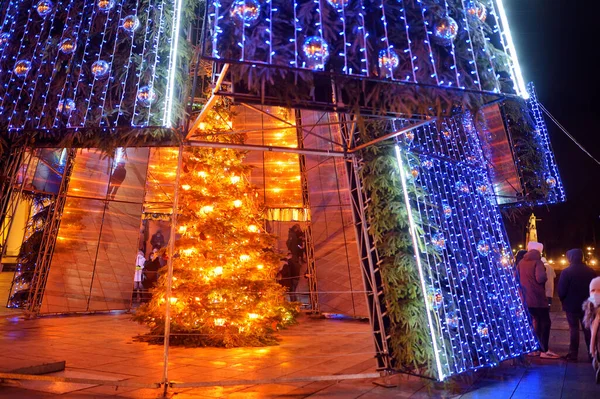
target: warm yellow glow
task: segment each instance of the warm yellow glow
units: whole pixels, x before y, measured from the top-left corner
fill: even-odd
[[[182,189],[186,191],[188,191],[191,187],[191,186],[187,184],[183,184],[185,185],[182,185]]]
[[[214,207],[209,205],[205,206],[204,205],[201,209],[201,212],[206,213],[210,213],[210,212],[214,211]]]
[[[232,184],[236,184],[241,180],[240,176],[235,176],[235,175],[230,177],[230,181]]]
[[[221,318],[218,318],[214,319],[214,322],[215,326],[224,326],[225,322],[225,319]]]
[[[255,313],[249,313],[248,316],[249,319],[255,319],[259,318],[259,315]]]
[[[564,259],[561,259],[560,263],[563,265],[564,265],[568,262]]]
[[[183,250],[182,249],[182,253],[186,256],[190,256],[195,252],[194,248],[188,248]]]
[[[275,193],[277,193],[281,192],[281,188],[277,187],[273,188],[272,187],[272,191]]]
[[[170,303],[173,304],[174,304],[179,300],[175,297],[171,297],[170,299]]]
[[[207,125],[203,122],[202,121],[199,125],[199,129],[201,130],[205,130],[206,126]]]
[[[199,173],[198,171],[198,176],[204,178],[205,178],[209,175],[204,171],[200,171]]]
[[[242,206],[243,202],[240,200],[237,200],[233,201],[233,203],[234,207],[238,208]]]
[[[183,225],[179,227],[178,231],[180,234],[184,234],[187,230],[187,226]]]
[[[249,225],[248,227],[248,231],[251,232],[257,232],[258,230],[258,226],[254,225]]]
[[[261,270],[265,267],[264,266],[263,264],[259,264],[258,266],[257,264],[257,269]]]
[[[214,268],[213,273],[218,276],[223,274],[223,267],[219,266],[218,266]]]
[[[240,255],[239,259],[242,261],[246,261],[250,260],[250,256],[246,254],[242,254],[244,255]]]

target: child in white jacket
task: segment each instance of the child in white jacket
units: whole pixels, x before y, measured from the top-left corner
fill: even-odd
[[[139,249],[136,260],[136,264],[134,276],[134,291],[136,298],[136,302],[141,302],[141,296],[143,288],[142,282],[143,278],[143,273],[144,265],[146,260],[143,252]]]

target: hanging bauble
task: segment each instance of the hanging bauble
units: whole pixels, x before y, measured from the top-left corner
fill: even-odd
[[[135,15],[129,15],[124,18],[123,17],[122,25],[121,25],[124,30],[130,33],[132,33],[139,27],[140,23],[138,17]]]
[[[36,5],[36,9],[38,13],[41,17],[45,17],[51,13],[53,8],[53,3],[49,0],[40,0]]]
[[[477,182],[476,185],[476,189],[479,194],[484,195],[489,194],[489,187],[486,183],[482,182]]]
[[[64,38],[59,44],[59,50],[64,54],[72,54],[76,49],[76,41],[72,38]]]
[[[21,78],[25,77],[31,68],[31,62],[26,60],[20,60],[22,61],[18,61],[15,65],[14,70],[15,75]]]
[[[450,130],[446,128],[444,129],[443,129],[441,133],[444,138],[449,139],[452,137],[452,134]]]
[[[246,23],[250,23],[255,21],[259,18],[260,14],[260,3],[256,0],[237,0],[232,4],[230,13],[232,17],[234,17]]]
[[[455,312],[451,311],[453,312],[448,312],[446,316],[446,324],[449,329],[457,329],[459,325],[459,320],[458,316]]]
[[[0,48],[2,48],[9,42],[10,38],[10,33],[6,32],[4,32],[0,34]]]
[[[453,212],[451,207],[446,203],[445,202],[442,206],[442,208],[443,214],[446,219],[450,219],[452,216]]]
[[[349,0],[327,0],[328,3],[333,7],[337,9],[342,9],[348,5]]]
[[[554,177],[550,176],[548,177],[547,177],[545,181],[549,188],[553,188],[556,187],[557,181]]]
[[[304,41],[303,48],[304,55],[306,59],[306,66],[311,69],[315,70],[324,69],[325,65],[329,56],[329,45],[322,38],[315,36],[311,36]]]
[[[503,254],[500,259],[502,266],[507,267],[511,266],[512,262],[512,256],[509,255],[511,254]]]
[[[110,66],[108,62],[101,60],[100,60],[93,63],[91,68],[92,74],[93,74],[95,78],[99,79],[106,76],[110,70]]]
[[[114,6],[115,4],[115,0],[98,0],[97,2],[97,6],[100,11],[107,12],[111,10]]]
[[[488,243],[484,240],[480,240],[477,245],[477,250],[480,255],[485,257],[486,255],[487,257],[490,252],[490,247]]]
[[[446,240],[443,234],[441,233],[437,233],[432,236],[431,243],[433,245],[434,249],[438,251],[442,251],[445,249],[446,245]]]
[[[448,16],[446,16],[441,18],[435,23],[433,32],[435,37],[440,43],[445,44],[449,44],[453,42],[456,37],[458,33],[458,25],[454,19]]]
[[[379,52],[379,67],[383,72],[390,73],[399,66],[399,57],[393,49],[384,49]]]
[[[457,266],[457,270],[460,280],[461,281],[465,281],[467,278],[469,274],[469,270],[466,265],[465,265],[462,263],[458,263]]]
[[[59,101],[58,106],[58,112],[68,116],[69,115],[75,110],[76,106],[75,101],[70,98],[66,98],[68,99],[63,99]]]
[[[422,166],[428,170],[431,170],[434,166],[434,165],[433,161],[429,160],[425,160],[422,162]]]
[[[144,86],[138,90],[137,96],[137,100],[143,105],[145,106],[149,106],[156,101],[157,97],[157,96],[152,87],[148,86]]]
[[[410,174],[411,172],[411,174],[413,178],[417,178],[419,175],[419,170],[416,168],[412,168]]]
[[[407,133],[406,131],[405,138],[407,143],[410,144],[414,141],[415,135],[412,131],[408,131]]]
[[[477,1],[469,1],[466,6],[466,10],[469,15],[476,17],[482,21],[483,22],[485,22],[487,16],[487,12],[486,8],[481,2]]]
[[[456,191],[460,194],[469,194],[470,192],[470,190],[468,184],[464,182],[460,181],[459,181],[455,183],[455,187]]]
[[[437,310],[438,309],[442,306],[443,302],[443,295],[440,289],[438,289],[430,288],[428,292],[428,299],[433,309]]]
[[[477,333],[483,338],[488,338],[489,336],[489,330],[486,324],[484,323],[479,323],[478,327],[477,328]]]

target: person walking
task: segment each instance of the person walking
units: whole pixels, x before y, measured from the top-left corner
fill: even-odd
[[[151,245],[153,250],[156,249],[160,250],[161,249],[165,246],[165,238],[162,233],[161,229],[158,229],[154,235],[152,235],[150,242]]]
[[[549,263],[545,257],[540,258],[544,264],[548,280],[546,281],[545,286],[546,296],[548,303],[549,309],[551,306],[554,293],[555,286],[555,282],[556,274],[554,269],[550,263]]]
[[[114,200],[118,190],[125,179],[127,174],[127,171],[125,167],[126,163],[124,161],[119,162],[112,175],[110,179],[108,194],[110,200]]]
[[[540,358],[555,359],[561,357],[549,349],[549,341],[551,321],[549,313],[549,309],[546,297],[545,284],[548,278],[547,277],[545,266],[541,260],[543,248],[543,244],[531,240],[527,245],[527,252],[522,259],[517,265],[517,271],[525,303],[534,322],[536,334],[540,342],[541,349]]]
[[[596,273],[589,267],[583,263],[583,251],[577,248],[567,251],[566,257],[570,265],[560,273],[558,288],[558,294],[561,301],[563,310],[565,311],[570,332],[570,342],[568,354],[564,357],[568,360],[577,361],[580,337],[579,334],[579,326],[581,325],[583,330],[586,343],[589,353],[591,335],[590,330],[583,325],[584,312],[581,306],[588,297],[588,288],[592,280],[596,277]]]
[[[591,336],[589,352],[592,358],[592,365],[595,372],[595,379],[597,384],[600,384],[600,313],[600,277],[596,277],[591,282],[589,288],[589,296],[588,300],[584,302],[583,306],[584,314],[584,326],[591,331]]]

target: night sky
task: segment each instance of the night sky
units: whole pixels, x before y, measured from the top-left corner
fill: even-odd
[[[598,78],[599,63],[591,58],[599,58],[597,49],[600,44],[598,33],[598,13],[577,0],[504,0],[512,32],[525,80],[534,82],[540,101],[550,112],[596,159],[600,159],[600,86]],[[600,252],[600,232],[600,166],[586,155],[550,121],[546,120],[550,131],[551,139],[563,183],[566,189],[567,203],[534,208],[534,213],[543,220],[538,223],[538,238],[545,246],[550,256],[560,256],[566,249],[591,245],[596,246],[596,255]],[[517,222],[507,221],[507,229],[513,246],[524,242],[524,226],[530,211]]]

